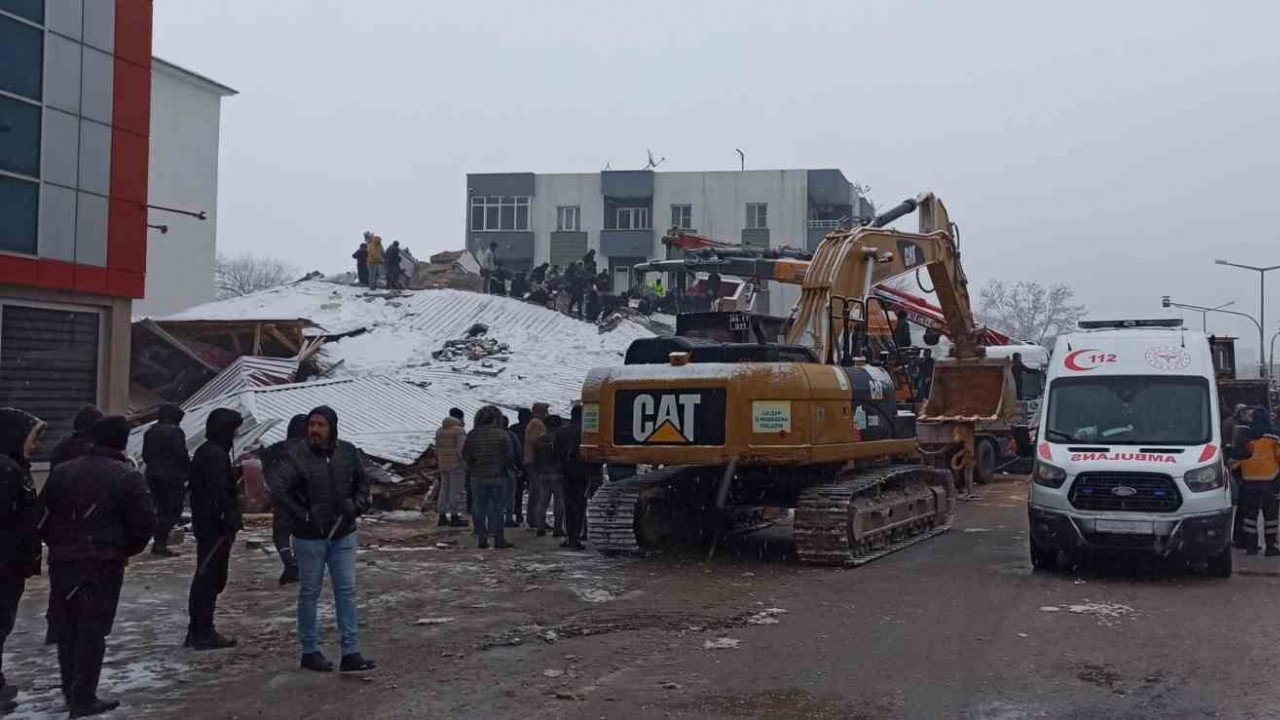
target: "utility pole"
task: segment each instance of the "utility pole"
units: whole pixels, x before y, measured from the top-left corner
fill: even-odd
[[[1260,377],[1269,377],[1270,371],[1265,345],[1266,341],[1265,334],[1265,307],[1266,303],[1265,288],[1265,281],[1266,273],[1275,270],[1280,269],[1280,265],[1261,267],[1236,263],[1221,259],[1215,259],[1215,264],[1254,271],[1259,273],[1260,283],[1260,312],[1257,322],[1259,331]]]

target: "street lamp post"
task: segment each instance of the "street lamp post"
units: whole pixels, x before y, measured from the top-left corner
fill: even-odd
[[[1230,301],[1212,308],[1207,308],[1202,311],[1202,332],[1207,333],[1207,317],[1208,313],[1222,310],[1235,304],[1235,301]]]
[[[1266,273],[1275,270],[1280,269],[1280,265],[1261,267],[1236,263],[1221,259],[1215,259],[1215,264],[1254,271],[1259,273],[1260,281],[1260,312],[1258,320],[1259,338],[1260,346],[1259,351],[1261,356],[1260,361],[1261,366],[1260,371],[1261,377],[1269,377],[1270,370],[1267,356],[1265,352],[1265,305],[1266,301],[1265,294],[1265,281]]]
[[[1223,309],[1226,305],[1215,307],[1209,307],[1173,302],[1171,296],[1165,295],[1162,299],[1162,308],[1175,308],[1200,312],[1206,315],[1210,312],[1215,312],[1232,315],[1248,319],[1257,327],[1261,344],[1265,335],[1263,325],[1256,319],[1246,313]],[[1264,346],[1260,351],[1262,355],[1262,377],[1268,377],[1266,362],[1266,351]]]
[[[1275,365],[1275,343],[1277,338],[1280,337],[1280,329],[1272,337],[1270,342],[1269,363],[1268,371],[1274,369]]]

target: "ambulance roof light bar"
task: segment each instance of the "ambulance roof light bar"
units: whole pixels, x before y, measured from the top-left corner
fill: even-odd
[[[1184,322],[1178,318],[1158,318],[1155,319],[1094,320],[1080,321],[1078,326],[1083,329],[1107,329],[1130,328],[1181,328]]]

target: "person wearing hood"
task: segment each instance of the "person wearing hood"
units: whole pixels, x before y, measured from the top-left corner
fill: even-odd
[[[357,276],[358,284],[363,287],[368,285],[369,281],[369,269],[368,260],[369,254],[368,245],[369,233],[365,233],[365,240],[351,256],[356,262]]]
[[[283,567],[279,583],[282,586],[298,582],[299,577],[297,564],[292,545],[292,525],[288,512],[278,503],[272,502],[272,531],[273,543],[281,559]],[[307,437],[307,416],[300,414],[292,417],[287,427],[286,438],[264,449],[260,453],[264,473],[268,478],[274,465],[285,460],[289,449],[294,445],[305,441]]]
[[[146,478],[156,509],[158,519],[154,531],[152,554],[165,557],[175,557],[179,555],[168,547],[169,535],[180,518],[184,503],[185,487],[190,465],[185,433],[180,426],[185,414],[177,405],[165,403],[159,407],[157,423],[144,434],[142,455],[145,466]]]
[[[521,463],[523,454],[522,447],[522,435],[511,427],[509,418],[504,414],[500,414],[499,426],[507,432],[513,448],[513,454],[511,461],[506,470],[506,480],[505,497],[502,502],[502,511],[505,527],[510,528],[518,527],[515,509],[517,502],[517,491],[521,481],[522,471]]]
[[[197,542],[197,561],[189,596],[189,629],[184,645],[199,650],[212,650],[234,647],[237,642],[216,632],[214,620],[218,595],[225,589],[231,552],[236,533],[243,528],[235,470],[230,458],[235,436],[243,421],[239,412],[225,408],[212,410],[206,422],[206,440],[197,450],[191,461],[190,477],[192,526]]]
[[[440,486],[437,492],[436,508],[439,515],[438,526],[460,527],[465,525],[465,521],[461,518],[462,509],[465,505],[466,468],[463,463],[461,453],[467,434],[463,424],[464,412],[458,408],[451,408],[448,415],[443,421],[435,436],[436,457],[440,476]]]
[[[379,278],[385,279],[385,253],[382,238],[376,235],[371,235],[367,243],[367,262],[369,274],[369,287],[372,291],[377,289]]]
[[[496,406],[488,405],[477,412],[474,429],[469,433],[463,449],[463,459],[469,471],[473,490],[473,517],[479,549],[489,548],[489,538],[493,537],[495,549],[507,549],[514,546],[505,539],[504,510],[507,494],[507,476],[516,459],[511,433],[502,426],[503,414]]]
[[[31,458],[35,453],[46,427],[45,423],[27,412],[12,408],[0,408],[0,660],[2,664],[4,643],[14,628],[19,603],[25,590],[26,579],[40,573],[41,549],[37,534],[38,510],[36,489],[30,472]],[[17,689],[8,684],[0,664],[0,713],[13,710]]]
[[[123,417],[113,416],[97,422],[92,430],[94,446],[87,455],[62,465],[52,473],[44,489],[43,502],[46,512],[40,532],[49,548],[49,591],[47,616],[49,636],[57,643],[62,690],[73,718],[107,713],[119,706],[119,701],[99,699],[97,689],[108,637],[111,633],[128,559],[144,550],[156,526],[156,516],[145,479],[124,456],[129,437],[129,425]]]
[[[93,426],[104,417],[102,411],[94,405],[84,405],[73,418],[73,433],[56,445],[50,455],[50,467],[51,471],[61,464],[78,458],[88,453],[93,446],[92,433]]]
[[[386,283],[387,289],[400,289],[400,283],[402,253],[399,242],[394,240],[385,253],[386,279]]]
[[[300,580],[297,613],[297,630],[302,652],[300,664],[303,669],[327,673],[335,669],[319,649],[317,608],[327,567],[333,588],[341,647],[340,670],[344,672],[373,670],[377,664],[360,653],[356,587],[357,518],[370,508],[369,483],[360,452],[353,444],[339,439],[339,425],[336,411],[321,405],[307,415],[307,442],[292,445],[281,462],[274,466],[268,477],[273,499],[291,516]]]
[[[535,453],[539,439],[548,432],[545,424],[549,408],[548,404],[544,402],[534,403],[530,411],[530,416],[524,423],[522,442],[522,461],[528,494],[526,509],[528,528],[536,531],[539,526],[536,520],[536,509],[539,503],[538,474],[535,462]]]
[[[1277,534],[1280,530],[1280,499],[1276,498],[1280,490],[1280,441],[1271,425],[1270,418],[1264,407],[1254,408],[1250,426],[1252,438],[1245,446],[1245,454],[1239,462],[1239,469],[1242,480],[1240,512],[1243,517],[1242,526],[1246,552],[1251,555],[1258,554],[1257,531],[1257,516],[1260,511],[1264,519],[1264,536],[1267,557],[1280,556],[1280,548],[1277,544]]]

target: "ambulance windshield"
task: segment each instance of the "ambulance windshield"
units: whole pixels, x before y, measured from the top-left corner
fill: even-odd
[[[1196,445],[1211,442],[1213,426],[1208,381],[1198,377],[1142,376],[1099,376],[1056,379],[1050,387],[1045,439],[1051,442],[1073,442],[1115,445]]]

